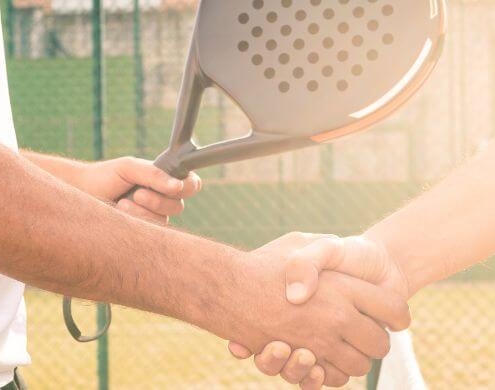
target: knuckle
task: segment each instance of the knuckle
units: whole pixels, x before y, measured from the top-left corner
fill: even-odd
[[[304,233],[298,231],[294,231],[287,234],[286,233],[286,238],[293,240],[300,240],[304,238]]]
[[[128,155],[130,156],[124,156],[117,159],[120,163],[127,166],[132,165],[135,161],[136,160],[135,157]]]
[[[398,324],[401,329],[400,330],[407,329],[410,325],[412,320],[411,317],[409,306],[406,302],[399,298],[395,298],[391,304],[394,315],[398,320]]]
[[[336,309],[332,314],[331,320],[332,320],[335,327],[339,329],[347,327],[349,320],[350,317],[346,310],[342,308],[338,309]]]

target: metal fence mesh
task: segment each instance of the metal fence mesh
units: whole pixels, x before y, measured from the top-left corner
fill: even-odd
[[[495,134],[495,3],[490,0],[450,0],[449,7],[450,21],[448,42],[441,64],[422,92],[399,113],[371,131],[328,146],[199,171],[205,182],[204,193],[189,202],[185,214],[171,222],[191,231],[250,249],[289,231],[330,232],[343,235],[358,233],[417,194],[483,145]],[[21,147],[91,160],[95,154],[93,131],[96,100],[93,87],[95,59],[93,55],[94,1],[46,0],[2,0],[2,17],[8,55],[9,80],[15,121]],[[195,1],[141,0],[104,0],[104,67],[105,93],[103,150],[106,159],[129,154],[153,158],[167,144],[183,65],[194,20]],[[247,362],[240,363],[229,357],[224,342],[181,323],[119,307],[109,337],[109,377],[111,388],[182,389],[261,389],[290,388],[277,379],[264,378]],[[490,261],[454,279],[424,290],[413,300],[413,332],[421,366],[432,389],[495,389],[495,285]],[[97,356],[97,345],[76,345],[69,337],[63,326],[58,296],[30,289],[27,294],[30,346],[34,364],[24,372],[33,389],[89,389],[98,387]],[[206,96],[196,134],[199,141],[205,143],[244,134],[250,125],[226,98],[212,91]],[[89,328],[96,322],[93,309],[79,306],[78,318]],[[348,388],[362,389],[364,380],[354,380]]]

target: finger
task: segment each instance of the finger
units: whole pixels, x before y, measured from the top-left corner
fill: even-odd
[[[177,215],[181,214],[184,210],[184,202],[181,200],[171,199],[163,195],[149,189],[142,188],[136,191],[133,198],[134,202],[151,212],[164,216],[170,216]]]
[[[341,370],[334,365],[328,362],[323,361],[318,364],[324,369],[325,375],[324,385],[331,387],[341,387],[347,384],[350,378],[350,376],[346,374]]]
[[[232,355],[236,358],[242,360],[246,359],[252,356],[252,352],[247,348],[240,344],[230,341],[228,345],[228,348]]]
[[[178,197],[185,199],[195,195],[196,194],[202,189],[202,182],[200,178],[196,173],[192,172],[190,172],[187,178],[183,180],[184,185],[182,191],[179,192]]]
[[[132,186],[140,186],[150,188],[159,193],[172,197],[177,196],[183,189],[184,185],[183,181],[176,179],[160,169],[154,166],[152,162],[147,160],[129,157],[117,160],[118,164],[116,170],[118,175]]]
[[[398,295],[390,291],[359,280],[355,279],[351,285],[354,290],[353,298],[355,306],[360,312],[372,318],[381,323],[386,324],[392,331],[399,331],[407,329],[410,325],[411,321],[411,316],[408,304]]]
[[[320,390],[324,384],[325,378],[325,372],[323,368],[318,365],[314,365],[311,369],[309,373],[300,383],[300,388],[303,390]]]
[[[347,342],[343,341],[335,346],[332,354],[327,359],[328,362],[332,364],[346,375],[354,377],[360,377],[366,375],[371,369],[372,363],[370,358],[359,351]]]
[[[286,289],[287,299],[294,304],[301,304],[307,301],[317,291],[319,274],[324,269],[335,269],[342,261],[344,253],[343,248],[343,240],[338,238],[330,238],[326,237],[313,242],[306,246],[295,251],[290,257],[286,266]]]
[[[353,323],[354,327],[345,329],[343,336],[346,341],[365,355],[375,359],[382,359],[387,355],[390,350],[390,338],[388,332],[372,319],[359,313],[356,313],[356,318],[353,319]]]
[[[155,223],[164,224],[164,225],[168,224],[168,216],[162,216],[151,212],[139,205],[127,199],[122,199],[116,205],[117,209],[127,213],[135,217]]]
[[[275,376],[279,374],[285,365],[289,358],[291,354],[291,350],[290,346],[282,342],[276,341],[268,344],[260,354],[256,355],[254,360],[257,367],[260,371],[266,375],[271,376]]]
[[[294,304],[300,304],[305,302],[316,292],[318,285],[318,275],[324,270],[333,270],[377,284],[381,281],[386,264],[386,255],[380,248],[361,237],[348,237],[343,239],[335,237],[326,237],[313,242],[307,246],[294,252],[286,267],[287,299]]]
[[[316,363],[316,358],[312,352],[306,349],[298,349],[293,352],[285,366],[283,368],[281,373],[281,377],[288,382],[292,384],[297,384],[301,382],[310,372],[313,367]]]

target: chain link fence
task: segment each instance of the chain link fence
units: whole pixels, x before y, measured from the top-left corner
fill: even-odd
[[[345,235],[358,233],[415,196],[489,141],[495,133],[495,3],[491,0],[451,0],[449,4],[449,37],[441,63],[423,90],[400,112],[372,130],[323,147],[199,171],[205,182],[203,194],[189,201],[185,213],[171,222],[190,231],[246,248],[253,248],[290,231],[328,232]],[[182,0],[103,0],[102,36],[95,35],[95,0],[1,0],[13,111],[21,147],[83,159],[136,155],[153,159],[168,142],[180,78],[193,25],[196,2]],[[103,388],[107,378],[112,389],[262,389],[291,388],[278,379],[261,377],[250,362],[235,362],[226,351],[225,343],[201,331],[175,321],[118,307],[108,341],[109,377],[98,363],[97,345],[76,345],[69,337],[63,326],[58,296],[30,289],[27,294],[30,346],[34,364],[23,371],[34,389],[82,389]],[[495,290],[493,262],[489,261],[449,281],[427,288],[413,300],[413,332],[420,363],[432,389],[495,389]],[[250,124],[226,97],[209,91],[204,102],[196,134],[199,144],[245,134]],[[94,72],[99,67],[95,39],[103,43],[103,96],[99,96]],[[90,328],[96,321],[93,307],[79,306],[78,319]],[[347,388],[362,389],[365,381],[356,379]],[[99,124],[103,124],[103,141],[98,144]]]

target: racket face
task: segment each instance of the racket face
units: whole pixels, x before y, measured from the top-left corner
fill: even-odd
[[[321,142],[365,128],[388,115],[410,97],[429,75],[440,55],[445,31],[445,5],[443,0],[240,0],[236,1],[214,0],[202,0],[193,41],[198,70],[207,81],[223,90],[236,102],[249,118],[255,132],[309,138]]]

